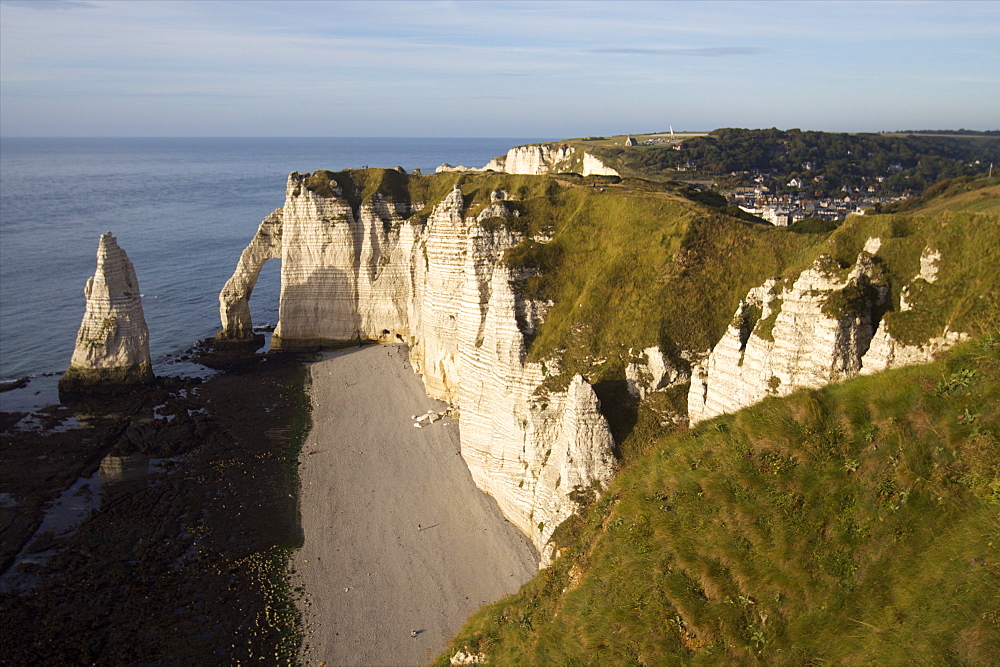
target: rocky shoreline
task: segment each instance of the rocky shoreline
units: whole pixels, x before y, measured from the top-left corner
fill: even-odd
[[[123,664],[204,662],[232,664],[257,660],[295,662],[301,641],[300,623],[289,581],[289,553],[300,545],[297,457],[310,420],[306,368],[293,358],[254,358],[226,365],[226,371],[208,380],[159,378],[154,385],[97,401],[59,405],[31,413],[0,413],[0,610],[5,629],[0,635],[0,664],[63,663]]]

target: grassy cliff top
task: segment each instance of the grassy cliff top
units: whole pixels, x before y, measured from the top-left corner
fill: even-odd
[[[960,178],[943,181],[929,188],[921,197],[903,202],[895,209],[896,212],[920,215],[929,215],[944,212],[1000,213],[1000,175],[989,178]]]
[[[748,286],[762,283],[761,276],[791,279],[823,255],[832,271],[846,272],[871,236],[882,240],[876,260],[891,285],[894,304],[906,285],[913,310],[885,314],[891,333],[913,343],[941,333],[946,324],[976,337],[930,365],[908,367],[773,399],[687,430],[664,428],[656,405],[644,404],[620,433],[621,471],[603,495],[558,528],[553,538],[561,557],[515,595],[483,608],[471,618],[437,663],[457,653],[484,654],[493,664],[855,664],[990,664],[1000,653],[1000,358],[1000,191],[996,182],[981,179],[946,182],[904,213],[851,217],[836,229],[806,232],[748,224],[693,202],[653,215],[645,198],[625,215],[613,215],[625,202],[590,200],[552,236],[564,248],[546,287],[558,298],[535,345],[551,337],[571,346],[583,340],[601,355],[623,354],[612,336],[657,331],[662,341],[713,342]],[[914,281],[927,248],[941,253],[936,282]]]
[[[631,135],[640,145],[626,146],[627,135],[568,139],[547,144],[573,146],[580,153],[590,153],[623,176],[660,180],[677,179],[712,182],[728,189],[763,184],[772,192],[809,196],[842,197],[843,187],[852,192],[872,192],[880,196],[921,193],[938,181],[948,178],[985,175],[991,163],[1000,164],[1000,137],[995,134],[867,133],[845,133],[768,129],[720,128],[707,133],[656,133]],[[578,170],[582,169],[582,154],[561,168]],[[790,185],[791,179],[798,179],[799,185]]]
[[[580,372],[591,382],[622,379],[631,353],[656,344],[677,361],[682,352],[703,353],[719,341],[746,292],[772,278],[791,280],[825,253],[845,270],[853,264],[870,236],[883,241],[877,257],[890,282],[894,304],[920,270],[920,254],[928,247],[941,253],[937,283],[911,286],[912,311],[887,313],[891,333],[905,342],[918,343],[942,334],[944,327],[974,333],[984,331],[997,316],[1000,273],[994,269],[1000,261],[1000,186],[994,181],[963,179],[931,192],[920,208],[895,214],[852,217],[835,229],[808,234],[737,218],[723,201],[674,183],[573,175],[523,176],[492,173],[446,173],[421,176],[383,169],[312,173],[305,186],[323,194],[339,188],[355,208],[375,195],[407,204],[416,220],[426,220],[433,209],[456,185],[462,190],[466,216],[474,216],[489,204],[493,192],[502,189],[518,217],[485,224],[504,224],[521,233],[525,239],[506,254],[506,263],[526,271],[518,287],[525,297],[553,303],[530,345],[529,357],[538,362],[557,355],[563,363],[563,379]]]
[[[513,596],[486,607],[472,617],[437,664],[457,652],[485,653],[492,664],[807,664],[990,664],[1000,652],[1000,445],[1000,336],[995,334],[967,344],[932,365],[906,368],[767,401],[733,415],[710,420],[688,433],[654,436],[649,414],[632,433],[644,453],[628,462],[602,498],[556,531],[561,557]]]

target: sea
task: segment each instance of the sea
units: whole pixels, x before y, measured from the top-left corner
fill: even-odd
[[[199,374],[199,369],[181,361],[183,351],[219,330],[218,294],[235,267],[241,253],[265,215],[282,206],[287,174],[325,169],[400,166],[429,173],[444,162],[478,168],[513,146],[547,139],[520,138],[0,138],[0,381],[29,377],[27,388],[0,393],[0,410],[29,409],[54,402],[57,377],[68,366],[85,306],[83,287],[95,270],[98,238],[110,230],[136,267],[155,373],[162,375]],[[265,264],[250,301],[255,326],[277,324],[280,262],[274,259]]]

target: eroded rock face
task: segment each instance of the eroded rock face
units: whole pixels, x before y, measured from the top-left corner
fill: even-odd
[[[935,355],[968,338],[967,334],[947,330],[920,345],[908,345],[892,338],[881,315],[887,310],[889,291],[872,256],[882,247],[879,239],[871,237],[850,272],[843,279],[828,268],[830,262],[824,257],[801,275],[789,289],[772,280],[751,290],[740,305],[725,335],[703,360],[693,365],[688,403],[690,424],[751,405],[770,395],[783,396],[801,387],[814,388],[861,374],[870,374],[910,364],[930,362]],[[940,254],[927,247],[922,254],[920,272],[913,280],[935,282]],[[907,285],[902,288],[898,311],[909,310]]]
[[[458,400],[462,415],[462,453],[478,487],[495,497],[504,514],[532,539],[543,555],[543,564],[550,555],[545,546],[556,527],[576,510],[575,495],[595,487],[599,490],[609,482],[614,471],[613,440],[593,389],[579,376],[575,376],[565,392],[540,393],[536,391],[552,368],[525,362],[525,338],[516,321],[517,297],[511,287],[511,277],[506,266],[497,264],[492,272],[488,307],[477,338],[463,336],[460,341],[462,378]]]
[[[538,144],[510,148],[506,155],[491,160],[481,171],[491,170],[511,174],[537,175],[564,172],[578,171],[584,176],[596,175],[619,176],[618,171],[605,165],[599,158],[585,152],[582,157],[582,170],[577,166],[574,170],[573,161],[576,151],[572,146],[565,145],[559,146]],[[438,168],[442,171],[446,164]],[[455,170],[448,165],[449,170]]]
[[[641,400],[646,398],[649,394],[686,382],[690,379],[690,373],[687,369],[677,366],[664,356],[659,347],[654,346],[644,349],[641,357],[627,366],[625,372],[628,390],[631,395]]]
[[[707,358],[693,366],[688,404],[690,424],[753,404],[770,395],[781,396],[803,387],[814,388],[855,375],[859,372],[887,298],[887,291],[869,254],[863,251],[851,271],[843,278],[830,267],[828,258],[822,257],[809,269],[801,273],[791,287],[782,287],[772,280],[750,291],[739,307],[731,325]]]
[[[923,344],[908,345],[894,339],[882,322],[879,326],[864,357],[860,374],[872,374],[893,368],[914,364],[929,363],[940,353],[969,338],[967,333],[945,330],[942,336],[931,338]]]
[[[406,204],[386,201],[377,195],[356,210],[341,196],[326,197],[305,188],[306,175],[293,174],[288,179],[285,204],[283,208],[279,321],[271,344],[276,349],[298,348],[335,342],[405,338],[408,330],[408,312],[412,298],[412,263],[417,239],[425,225],[408,219],[409,211]]]
[[[88,280],[85,288],[86,308],[69,367],[58,385],[62,393],[73,393],[97,390],[112,390],[119,386],[147,382],[153,379],[149,349],[149,335],[142,308],[139,285],[133,265],[112,234],[108,232],[101,236],[97,253],[97,266],[95,275]]]
[[[614,176],[620,175],[615,169],[607,166],[598,158],[588,153],[584,153],[583,158],[583,176],[597,175]]]
[[[414,245],[412,305],[409,311],[412,334],[410,357],[416,371],[423,375],[425,387],[429,396],[454,403],[461,380],[461,370],[459,364],[459,320],[462,316],[464,287],[472,220],[466,221],[464,214],[464,201],[460,190],[456,187],[434,208],[419,243]]]
[[[485,169],[512,174],[539,175],[561,170],[557,167],[562,163],[568,162],[575,152],[571,146],[552,146],[544,144],[520,146],[509,149],[507,155],[493,160],[486,165]]]
[[[580,377],[574,378],[566,392],[536,393],[549,371],[540,364],[525,362],[525,335],[543,316],[547,306],[520,299],[514,286],[518,278],[501,261],[504,252],[522,239],[498,221],[516,215],[502,191],[494,192],[489,205],[475,217],[467,215],[461,190],[456,188],[436,204],[424,223],[404,205],[374,196],[354,210],[339,191],[325,197],[305,188],[306,176],[292,173],[288,181],[285,206],[263,223],[220,298],[224,324],[226,313],[240,313],[264,258],[280,254],[282,265],[279,323],[271,345],[282,348],[360,341],[407,342],[413,368],[422,375],[427,395],[454,403],[461,414],[461,450],[477,485],[496,499],[504,514],[542,549],[558,524],[575,510],[579,494],[602,489],[613,473],[613,440],[592,388]],[[244,319],[230,315],[233,333],[250,330],[249,311]]]
[[[892,368],[913,364],[927,363],[933,360],[936,355],[969,338],[967,333],[951,331],[945,326],[941,336],[932,337],[922,344],[906,344],[893,338],[883,321],[879,325],[863,361],[862,374],[871,374]],[[912,288],[917,281],[932,283],[937,281],[938,267],[941,256],[939,252],[929,247],[925,247],[920,258],[920,270],[910,283],[901,289],[898,309],[902,312],[913,310],[909,300]]]
[[[222,329],[215,337],[221,340],[247,341],[253,338],[252,324],[249,306],[249,300],[263,264],[269,259],[281,258],[282,222],[282,209],[278,209],[263,220],[256,234],[242,254],[232,277],[228,280],[220,294],[220,314]]]

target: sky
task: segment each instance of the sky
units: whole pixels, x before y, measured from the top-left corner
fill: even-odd
[[[251,136],[566,137],[735,127],[877,132],[908,129],[1000,129],[1000,1],[963,2],[572,2],[461,2],[186,1],[0,0],[0,136]]]

